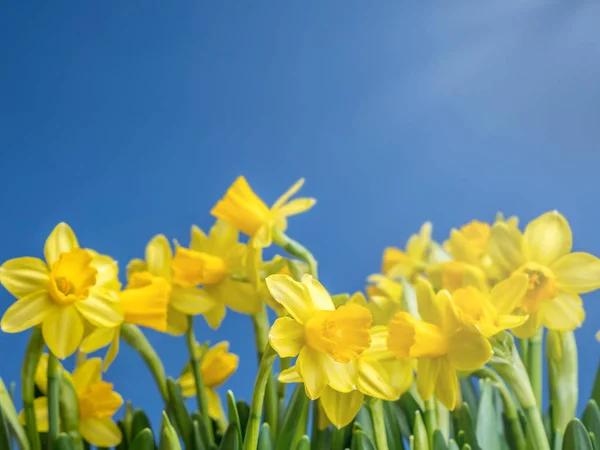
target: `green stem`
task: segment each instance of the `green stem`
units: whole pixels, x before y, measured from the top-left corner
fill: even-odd
[[[375,443],[378,450],[388,450],[385,422],[382,399],[368,398],[367,405],[371,414]],[[433,413],[435,416],[435,411]]]
[[[537,331],[534,336],[529,339],[528,359],[526,366],[538,408],[541,410],[542,406],[542,397],[543,393],[542,384],[542,374],[543,356],[542,349],[543,327],[540,327]]]
[[[277,388],[278,410],[281,415],[285,410],[285,403],[286,389],[287,383],[277,382]],[[291,358],[280,358],[280,373],[289,368],[291,364]]]
[[[308,266],[309,272],[313,277],[318,278],[317,262],[310,251],[296,241],[290,238],[284,233],[275,228],[273,231],[273,242],[284,250],[289,254],[305,262]]]
[[[31,450],[41,450],[41,442],[37,431],[36,418],[34,409],[35,387],[35,374],[44,346],[41,328],[37,327],[32,331],[26,351],[21,373],[22,381],[22,397],[24,409],[25,428],[29,443],[31,446]]]
[[[198,353],[195,348],[196,342],[193,325],[193,316],[189,315],[188,318],[188,328],[186,334],[188,350],[190,355],[196,390],[196,395],[199,411],[204,421],[208,436],[209,444],[214,445],[214,434],[211,419],[208,413],[208,404],[202,376],[200,360]]]
[[[504,415],[508,423],[508,429],[512,437],[511,441],[514,446],[514,450],[527,450],[527,446],[518,411],[518,409],[510,392],[501,377],[494,371],[484,366],[480,369],[474,372],[473,376],[483,379],[490,379],[498,390],[500,394],[503,404]]]
[[[531,433],[531,441],[537,450],[550,450],[550,448],[547,437],[539,410],[536,405],[525,409],[524,411],[528,426],[528,433]]]
[[[128,345],[140,354],[150,371],[156,383],[165,404],[169,405],[169,399],[166,386],[166,378],[164,368],[157,354],[141,330],[137,326],[130,324],[123,324],[121,327],[121,336]]]
[[[311,448],[316,449],[322,449],[326,448],[326,444],[327,430],[320,430],[318,424],[319,426],[319,417],[322,412],[319,407],[319,400],[311,401],[312,405],[312,420],[311,443]]]
[[[437,411],[437,418],[438,428],[442,433],[447,441],[450,436],[450,414],[448,410],[439,400],[436,401]]]
[[[71,381],[63,375],[61,378],[60,397],[60,415],[63,431],[68,434],[73,445],[73,450],[84,450],[84,445],[82,436],[79,430],[79,403],[77,394]]]
[[[433,436],[436,429],[438,429],[437,421],[436,400],[432,397],[425,401],[425,410],[424,415],[425,423],[427,430],[429,444],[432,449],[433,447]]]
[[[60,432],[60,410],[59,406],[60,386],[62,375],[58,360],[54,354],[50,351],[49,353],[47,373],[48,385],[47,393],[48,399],[48,446],[52,449],[57,438]]]
[[[277,387],[271,370],[270,371],[266,386],[264,415],[265,413],[265,422],[269,424],[272,434],[277,437],[278,413],[278,398]],[[263,305],[261,311],[252,316],[254,328],[257,353],[259,363],[262,361],[265,348],[270,347],[268,343],[269,323],[268,314],[265,305]]]
[[[272,347],[268,345],[263,354],[259,367],[254,389],[246,431],[244,442],[243,450],[257,450],[258,439],[266,387],[268,379],[271,373],[271,368],[276,357],[276,353]]]

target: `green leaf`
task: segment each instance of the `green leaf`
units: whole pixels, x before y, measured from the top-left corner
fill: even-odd
[[[486,450],[501,450],[500,443],[502,439],[499,430],[500,418],[497,413],[493,400],[494,396],[494,389],[490,383],[485,380],[481,380],[479,384],[480,388],[480,395],[476,425],[476,438],[478,442],[486,442]]]
[[[373,423],[371,415],[368,409],[364,405],[359,411],[355,419],[355,424],[359,424],[361,430],[370,440],[374,440],[374,436]]]
[[[271,431],[268,423],[263,423],[260,430],[259,434],[258,445],[257,450],[272,450],[275,448]]]
[[[20,421],[11,397],[2,379],[0,377],[0,410],[2,411],[2,415],[6,424],[16,439],[21,450],[29,450],[30,446],[24,429]]]
[[[397,402],[404,412],[410,429],[410,434],[414,434],[416,412],[422,413],[422,410],[419,405],[417,401],[410,392],[405,392],[400,398]],[[406,435],[404,431],[403,434]]]
[[[454,439],[449,439],[448,444],[448,450],[460,450],[460,448]]]
[[[115,450],[128,450],[129,448],[129,443],[126,430],[125,431],[125,426],[123,421],[120,420],[116,422],[118,426],[121,431],[123,437],[121,443],[117,445]],[[89,445],[86,447],[87,442],[84,442],[84,449],[89,448]]]
[[[448,450],[444,436],[440,430],[435,430],[433,434],[433,450]]]
[[[594,433],[592,432],[589,433],[589,434],[592,445],[594,450],[598,450],[599,449],[597,441]]]
[[[298,442],[296,448],[296,450],[310,450],[310,440],[308,436],[304,434]]]
[[[350,424],[340,429],[333,427],[331,442],[331,450],[344,450],[348,448],[351,442],[352,424]]]
[[[563,446],[563,450],[593,450],[593,445],[588,432],[582,422],[577,419],[572,419],[567,426],[564,437]]]
[[[351,450],[377,450],[373,442],[366,433],[360,430],[355,430],[352,435],[352,441]]]
[[[238,432],[236,424],[230,424],[227,428],[223,437],[220,444],[219,449],[224,450],[242,450],[242,445],[241,438]]]
[[[65,433],[60,433],[52,446],[54,450],[73,450],[73,445],[70,437]]]
[[[468,444],[474,450],[480,450],[480,447],[478,446],[472,417],[469,405],[466,402],[462,404],[460,411],[459,422],[459,428],[460,432],[464,432],[462,443],[459,438],[459,444],[463,445]]]
[[[600,436],[600,409],[597,404],[592,398],[588,403],[583,413],[582,418],[582,422],[584,426],[585,426],[589,433],[592,433],[596,436]]]
[[[228,417],[230,424],[234,424],[237,431],[238,431],[239,437],[241,443],[243,437],[241,427],[239,415],[237,410],[237,406],[233,392],[229,389],[227,392]]]
[[[250,409],[248,403],[241,401],[237,401],[236,404],[242,432],[242,437],[244,437],[247,424],[250,412]]]
[[[468,444],[464,444],[462,448],[462,450],[470,450],[473,448]]]
[[[134,437],[131,430],[132,428],[132,424],[134,412],[132,403],[129,399],[126,403],[124,417],[123,419],[124,437],[127,443],[131,443]]]
[[[132,442],[130,446],[130,450],[154,450],[155,446],[154,439],[152,432],[149,428],[146,428],[137,433]]]
[[[205,429],[204,421],[200,419],[194,418],[192,421],[192,438],[193,446],[194,450],[204,450],[208,448],[207,437]],[[204,435],[202,434],[204,430]]]
[[[172,411],[176,427],[184,443],[186,448],[191,448],[192,430],[192,425],[190,417],[184,403],[184,401],[179,383],[169,376],[166,382],[170,406],[169,410]]]
[[[599,406],[600,404],[600,363],[599,361],[593,388],[591,396],[591,397]]]
[[[429,450],[428,436],[426,427],[421,416],[421,414],[418,410],[415,414],[414,439],[414,447],[411,447],[417,450]]]
[[[394,403],[385,401],[383,405],[386,434],[387,441],[389,445],[394,444],[394,450],[404,450],[402,427],[400,423],[401,418],[406,421],[403,410]],[[407,424],[406,425],[409,434],[411,434]]]
[[[309,401],[305,393],[304,385],[300,383],[295,386],[295,387],[289,402],[285,410],[282,423],[279,428],[279,432],[276,443],[276,450],[289,450],[293,448],[294,440],[297,434],[297,429],[299,425],[299,422],[305,410],[308,411]],[[301,434],[305,434],[306,430],[301,430]]]
[[[0,407],[0,449],[12,450],[12,448],[10,436],[8,428],[3,416],[2,410]]]
[[[175,429],[171,424],[168,418],[168,415],[163,410],[162,417],[162,423],[159,450],[181,450],[180,442]]]
[[[469,376],[468,378],[460,378],[459,383],[463,400],[463,403],[467,403],[473,418],[478,416],[478,397],[472,380]],[[473,427],[475,427],[475,423],[473,421]]]
[[[136,438],[139,433],[146,429],[150,430],[152,433],[152,428],[149,420],[147,416],[143,410],[137,408],[134,412],[132,416],[131,426],[131,430],[132,442]]]

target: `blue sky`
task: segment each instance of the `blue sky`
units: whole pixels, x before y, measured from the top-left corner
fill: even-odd
[[[58,222],[67,221],[76,231],[82,244],[115,257],[124,267],[129,259],[141,256],[148,240],[158,232],[187,243],[191,223],[206,229],[213,223],[208,211],[237,175],[245,174],[258,193],[270,203],[300,176],[307,177],[304,193],[319,199],[311,213],[292,219],[289,233],[312,249],[319,260],[321,280],[332,292],[362,289],[366,276],[378,270],[383,247],[402,244],[426,219],[434,222],[434,237],[442,241],[452,228],[473,219],[492,220],[497,211],[518,215],[523,222],[554,208],[566,215],[574,231],[574,248],[600,255],[599,167],[600,59],[599,4],[585,1],[417,2],[307,1],[299,2],[134,1],[9,3],[0,16],[0,153],[0,202],[4,213],[0,222],[0,260],[26,255],[41,256],[45,237]],[[216,333],[199,324],[196,332],[202,340],[230,340],[232,350],[242,356],[239,370],[226,386],[249,400],[256,367],[250,318],[231,313]],[[158,418],[160,403],[149,375],[136,355],[125,348],[107,375],[123,395]],[[584,295],[588,318],[577,334],[580,350],[582,396],[588,396],[600,349],[592,336],[599,327],[600,293]],[[0,376],[7,381],[17,380],[28,333],[0,336]],[[171,375],[177,376],[186,359],[184,340],[148,333]],[[2,312],[14,299],[4,290],[0,294]]]

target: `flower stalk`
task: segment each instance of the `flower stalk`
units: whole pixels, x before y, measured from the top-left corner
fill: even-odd
[[[35,374],[44,346],[41,328],[35,327],[32,331],[26,351],[21,373],[22,387],[23,412],[27,437],[32,450],[41,450],[41,445],[40,438],[37,429],[36,418],[34,409],[35,387]]]
[[[382,400],[376,398],[370,397],[365,401],[370,412],[373,424],[373,428],[375,443],[378,450],[388,450],[388,446],[386,432],[386,428]]]
[[[542,341],[543,337],[543,327],[540,327],[536,332],[529,340],[527,355],[527,362],[526,367],[533,391],[536,399],[537,406],[541,411],[543,398],[543,379],[542,375],[543,365]]]
[[[277,229],[273,229],[273,242],[292,256],[296,257],[305,262],[308,266],[309,273],[314,277],[318,279],[318,269],[317,262],[311,252],[299,243],[289,237],[284,233]]]
[[[74,450],[84,450],[84,445],[82,436],[79,430],[79,404],[77,394],[73,385],[69,379],[63,375],[61,376],[60,393],[60,397],[59,401],[60,405],[60,416],[62,428],[65,433],[69,435]]]
[[[47,373],[48,385],[48,444],[49,448],[53,448],[54,444],[57,439],[60,432],[60,408],[59,404],[60,388],[62,377],[61,371],[57,357],[51,352],[49,353]]]
[[[193,316],[189,315],[188,318],[188,328],[186,334],[187,345],[190,356],[191,364],[195,383],[196,395],[199,411],[204,421],[210,446],[214,444],[214,434],[211,419],[208,413],[208,404],[201,369],[201,359],[198,354],[195,347],[196,342],[193,324]]]

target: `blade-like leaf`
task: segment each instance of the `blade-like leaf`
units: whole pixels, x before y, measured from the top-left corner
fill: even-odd
[[[497,416],[497,412],[493,402],[494,391],[492,386],[487,380],[480,380],[480,395],[476,425],[476,433],[477,442],[486,442],[486,450],[501,450],[500,444],[502,437],[499,431],[500,417]]]
[[[16,439],[21,450],[29,450],[30,447],[25,430],[20,421],[11,397],[2,379],[0,377],[0,408],[2,412],[2,415],[6,424]]]
[[[242,441],[242,434],[240,420],[234,395],[232,391],[228,389],[227,394],[228,416],[229,424],[234,424],[237,431],[238,431],[240,442]]]
[[[260,430],[259,434],[258,445],[257,450],[273,450],[275,447],[273,441],[272,434],[268,423],[263,423]]]
[[[166,383],[170,406],[169,410],[172,411],[176,427],[184,443],[186,448],[191,448],[192,430],[192,425],[190,417],[184,403],[184,401],[179,383],[169,376]]]
[[[435,430],[433,434],[433,450],[448,450],[444,436],[440,430]]]
[[[248,403],[241,401],[237,401],[236,404],[242,432],[242,437],[244,437],[247,424],[249,416],[250,410]]]
[[[139,409],[134,411],[132,416],[131,427],[131,431],[132,443],[136,437],[139,433],[146,429],[150,430],[152,433],[152,428],[149,420],[147,416],[143,410]]]
[[[572,419],[569,423],[565,431],[562,450],[593,450],[593,445],[588,432],[582,422],[577,419]]]
[[[220,450],[242,450],[242,444],[240,436],[238,432],[236,424],[230,424],[227,428],[224,434],[219,447]]]
[[[429,447],[427,431],[420,412],[418,410],[415,414],[414,439],[414,447],[410,447],[416,450],[429,450]]]
[[[297,435],[297,429],[300,424],[299,422],[305,410],[308,411],[309,400],[305,393],[305,390],[303,384],[297,384],[295,387],[284,414],[282,423],[280,427],[276,443],[277,450],[289,450],[293,448],[294,439]],[[307,430],[298,430],[303,435]]]
[[[73,450],[73,445],[70,437],[65,433],[60,433],[57,438],[54,442],[52,446],[54,450]]]
[[[163,410],[162,419],[162,423],[161,434],[160,439],[159,450],[181,450],[180,442],[175,429],[171,424],[168,418],[168,415]]]
[[[304,435],[298,442],[296,448],[296,450],[310,450],[310,440],[308,436],[306,435]]]
[[[592,398],[588,403],[583,413],[582,420],[583,425],[585,426],[589,433],[592,433],[596,436],[600,436],[600,409],[595,401]]]
[[[405,421],[404,412],[394,403],[385,401],[383,404],[384,415],[387,441],[389,446],[393,445],[396,450],[404,450],[404,447],[402,429],[400,422],[401,416]]]
[[[155,444],[153,435],[151,429],[144,429],[137,433],[129,447],[132,450],[154,450]]]
[[[377,450],[373,442],[364,432],[360,430],[355,430],[352,435],[352,439],[351,450]]]
[[[463,432],[464,433],[462,442],[459,438],[459,443],[464,447],[465,444],[469,444],[470,448],[474,450],[480,450],[480,447],[478,446],[472,417],[469,405],[467,403],[463,403],[460,410],[459,425],[459,433]]]

